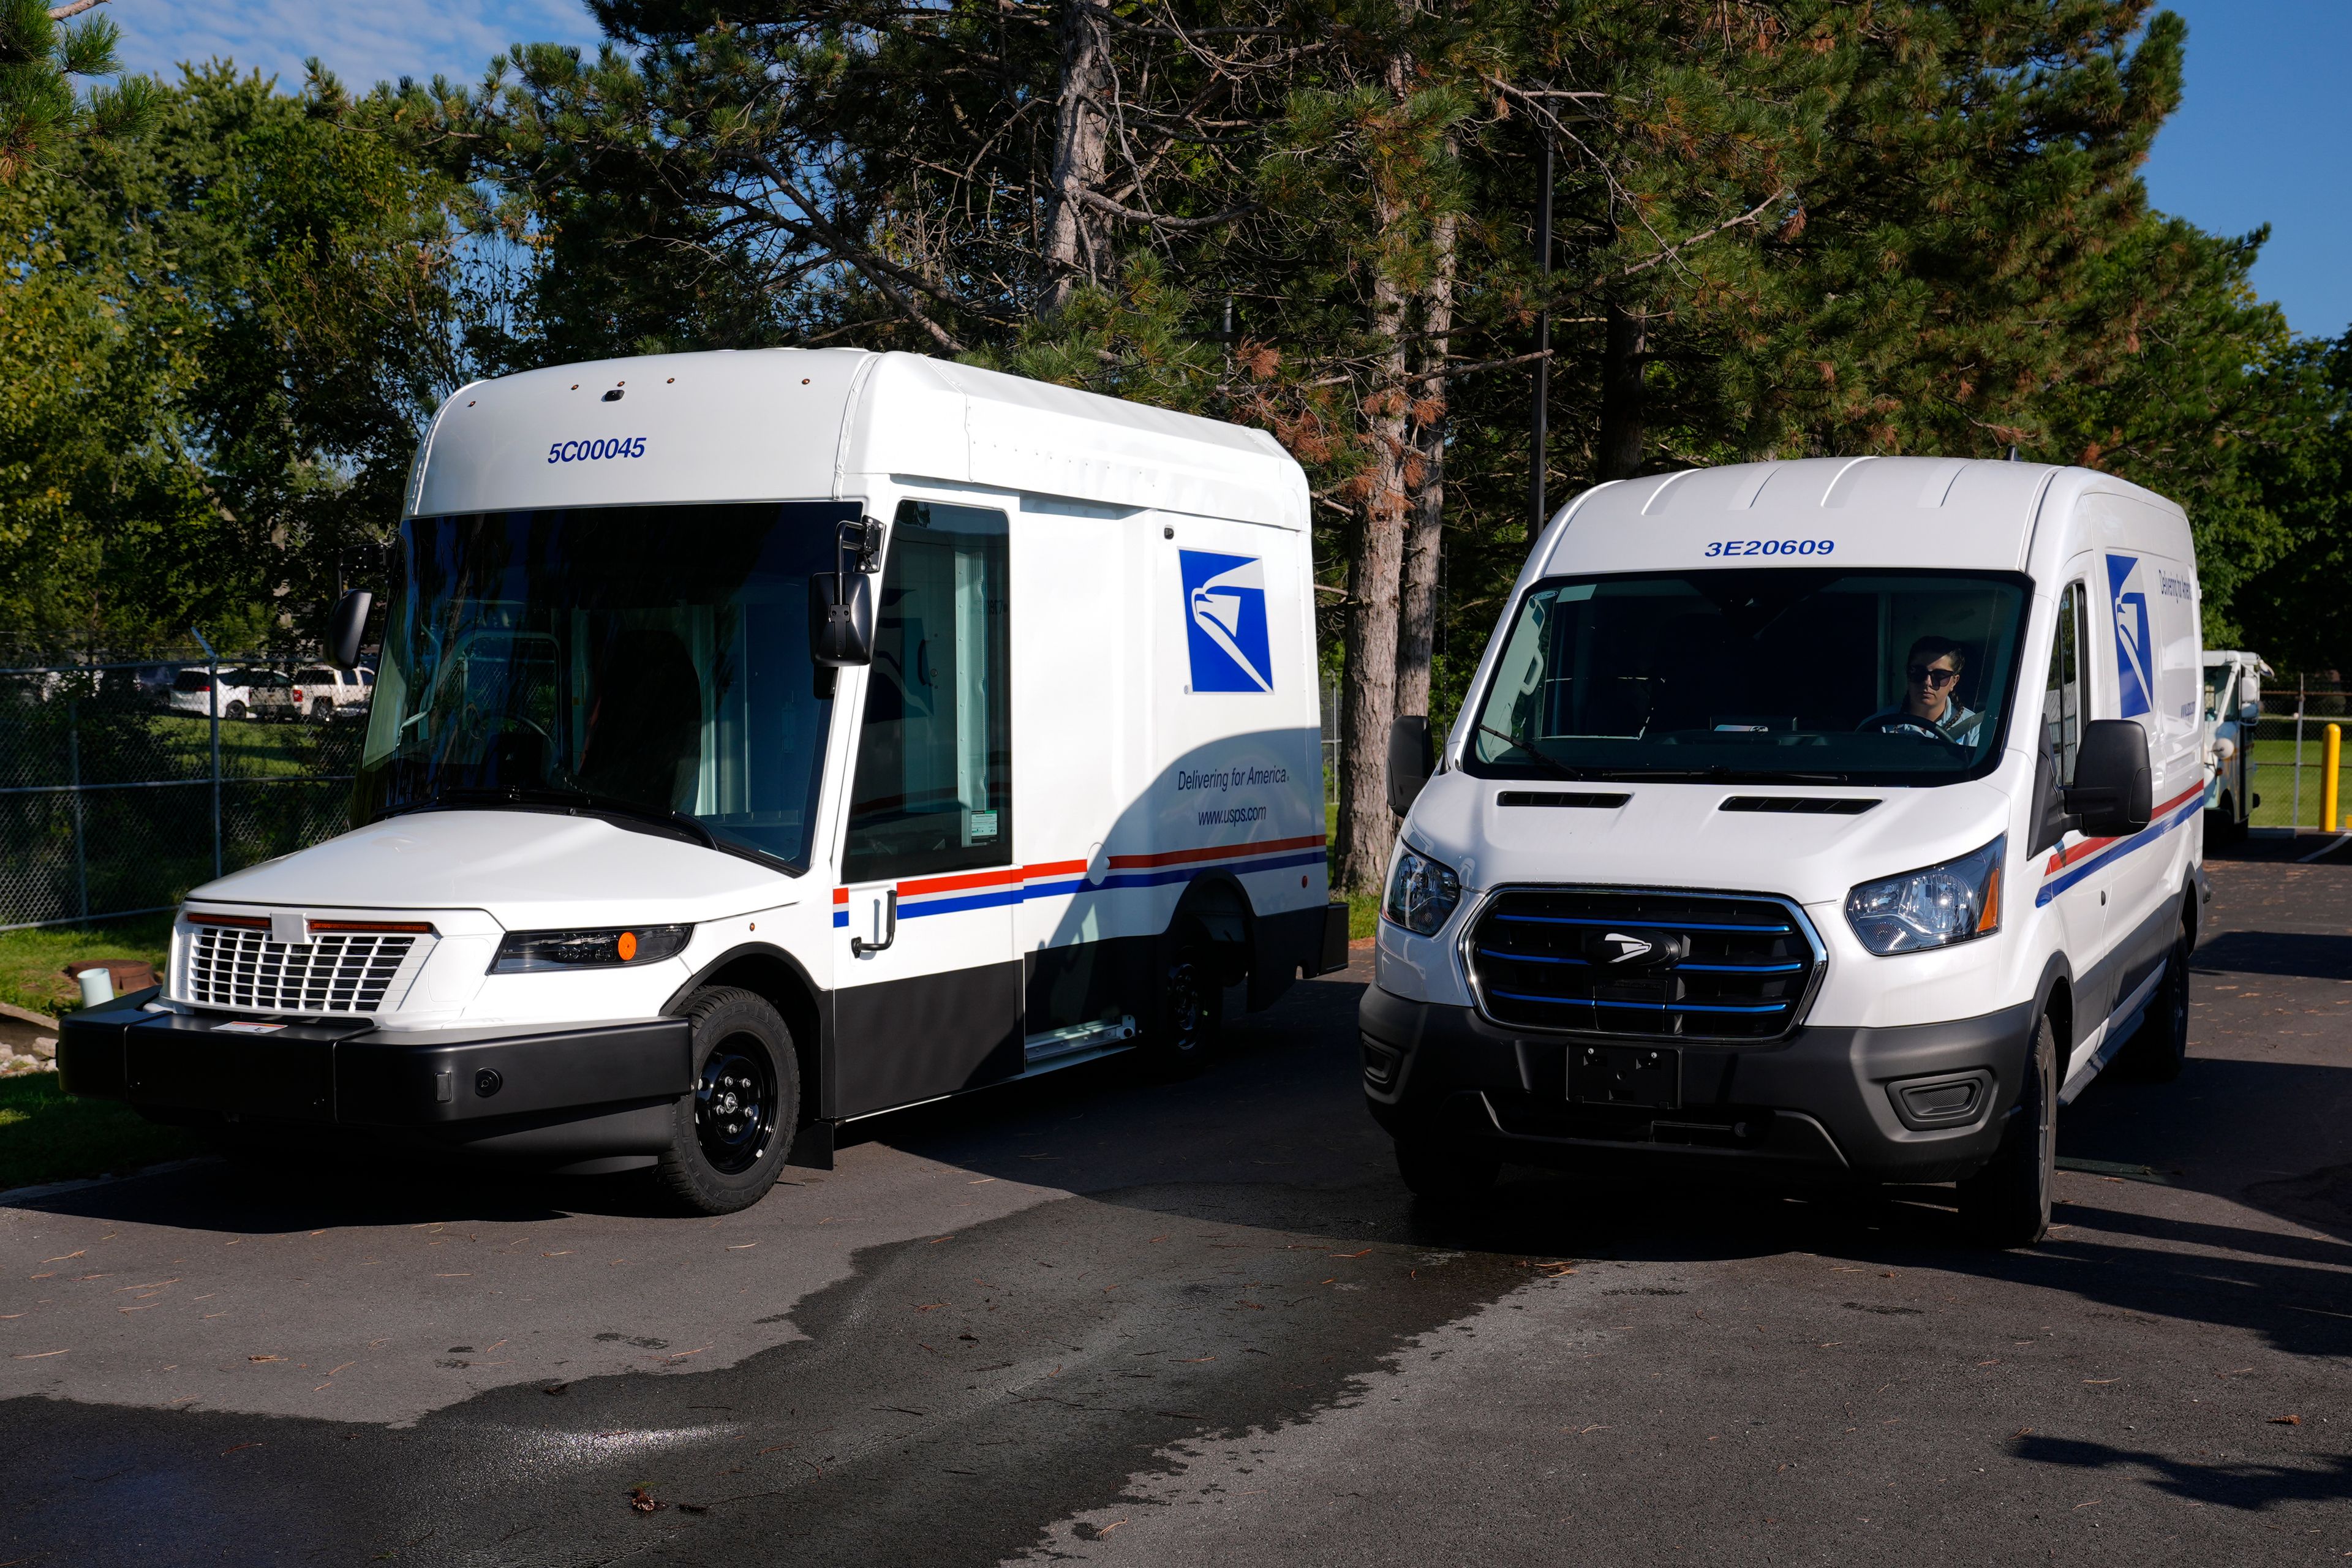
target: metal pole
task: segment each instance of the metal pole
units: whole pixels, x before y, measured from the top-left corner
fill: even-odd
[[[72,789],[74,830],[79,915],[87,921],[89,911],[84,812],[79,761],[78,697],[68,700],[68,738],[69,780]]]
[[[192,626],[190,631],[207,656],[208,685],[208,705],[210,716],[211,820],[215,879],[223,876],[223,862],[220,742],[220,702],[218,686],[218,655],[199,629]]]
[[[1530,540],[1539,536],[1548,521],[1547,489],[1548,404],[1550,359],[1549,290],[1552,256],[1553,139],[1549,126],[1542,132],[1535,243],[1539,274],[1546,298],[1537,316],[1537,350],[1541,356],[1535,363],[1531,419]]]
[[[2301,826],[2300,810],[2301,775],[2304,764],[2303,757],[2305,707],[2305,677],[2298,675],[2297,706],[2295,710],[2294,770],[2294,800],[2291,819],[2294,829]]]

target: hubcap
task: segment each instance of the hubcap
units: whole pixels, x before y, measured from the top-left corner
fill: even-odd
[[[1189,1052],[1200,1047],[1204,1006],[1200,972],[1197,963],[1190,958],[1180,958],[1171,967],[1166,979],[1166,1007],[1171,1044],[1179,1052]]]
[[[745,1036],[721,1041],[705,1063],[697,1085],[695,1120],[698,1145],[712,1166],[721,1173],[735,1174],[752,1167],[765,1152],[776,1117],[776,1087],[763,1047]]]

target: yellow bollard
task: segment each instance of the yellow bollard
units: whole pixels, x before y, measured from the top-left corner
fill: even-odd
[[[2341,747],[2341,725],[2331,723],[2326,726],[2323,752],[2322,805],[2321,823],[2322,830],[2333,832],[2339,829],[2338,803],[2338,773]]]

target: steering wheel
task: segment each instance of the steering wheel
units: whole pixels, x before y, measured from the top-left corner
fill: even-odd
[[[1856,728],[1859,732],[1898,734],[1937,742],[1964,756],[1970,753],[1973,748],[1954,739],[1929,721],[1905,713],[1890,720],[1866,721]]]

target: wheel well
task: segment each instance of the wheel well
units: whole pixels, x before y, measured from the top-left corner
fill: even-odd
[[[2197,880],[2192,877],[2184,884],[2182,925],[2189,948],[2193,953],[2198,941],[2199,903]]]
[[[736,986],[760,994],[779,1011],[791,1033],[801,1082],[800,1120],[804,1122],[816,1116],[824,1102],[822,1080],[822,1019],[813,993],[804,978],[779,954],[753,952],[730,955],[690,984],[687,995],[710,986]]]
[[[1215,960],[1215,973],[1220,984],[1230,986],[1246,977],[1250,967],[1255,916],[1245,893],[1232,878],[1220,876],[1207,876],[1194,879],[1184,894],[1171,924],[1171,932],[1189,923],[1199,928],[1211,942]]]
[[[2062,1053],[2071,1049],[2074,1042],[2074,1002],[2069,983],[2063,975],[2053,985],[2045,1000],[2043,1011],[2051,1019]]]

